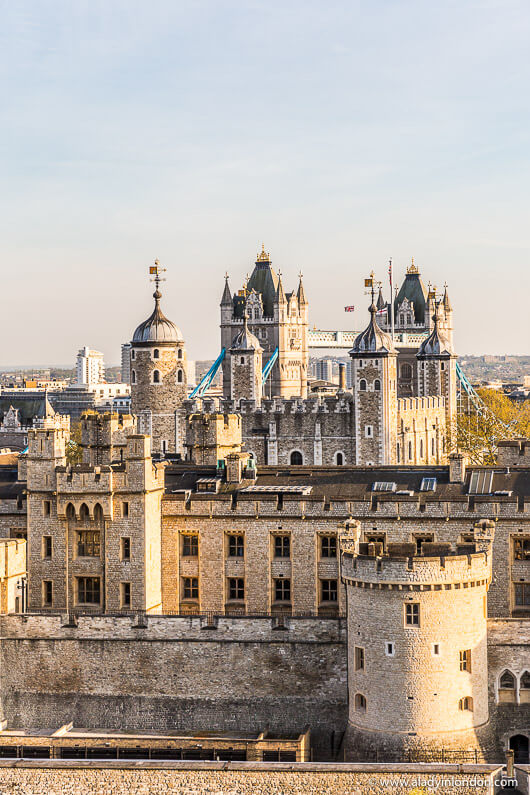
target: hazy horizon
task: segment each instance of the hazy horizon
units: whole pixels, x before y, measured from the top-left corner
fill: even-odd
[[[227,270],[232,291],[240,288],[263,242],[288,291],[296,287],[298,271],[303,270],[312,328],[362,330],[369,320],[363,280],[373,268],[388,294],[387,261],[393,256],[397,285],[413,256],[425,283],[448,284],[454,315],[456,353],[463,355],[526,355],[530,322],[524,298],[530,288],[529,149],[530,6],[520,0],[466,0],[435,6],[418,0],[359,2],[291,2],[176,0],[85,2],[1,2],[0,82],[2,89],[0,160],[4,181],[1,204],[2,262],[0,368],[52,361],[75,362],[76,353],[84,344],[103,352],[109,364],[119,362],[120,346],[153,310],[148,268],[156,256],[167,269],[162,287],[164,312],[183,330],[189,359],[215,359],[220,349],[219,304]],[[355,304],[354,316],[343,313],[346,304]]]

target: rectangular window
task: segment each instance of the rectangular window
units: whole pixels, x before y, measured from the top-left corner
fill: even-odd
[[[43,502],[43,515],[46,516],[50,516],[51,510],[51,505],[50,501],[46,500],[44,501]]]
[[[121,537],[121,560],[126,561],[130,560],[131,554],[131,541],[130,537]]]
[[[77,533],[78,537],[77,553],[79,557],[96,557],[100,555],[100,531],[81,531]]]
[[[231,600],[243,600],[245,596],[244,589],[244,578],[229,578],[228,582],[229,598]]]
[[[53,602],[53,585],[52,581],[44,580],[42,586],[43,584],[42,598],[43,606],[52,606]]]
[[[360,647],[355,647],[354,652],[354,670],[364,670],[365,664],[365,657],[364,648]]]
[[[280,602],[290,602],[291,598],[291,583],[290,579],[281,578],[277,578],[274,582],[274,589],[275,601]]]
[[[393,642],[386,642],[385,645],[385,654],[388,656],[394,656],[395,652],[395,646]]]
[[[244,557],[244,536],[233,534],[228,535],[228,553],[229,557]]]
[[[471,650],[464,650],[459,652],[459,659],[460,671],[464,671],[471,672]]]
[[[183,535],[182,551],[182,555],[186,557],[198,557],[198,544],[199,542],[198,535]]]
[[[129,516],[129,503],[127,502],[123,502],[122,505],[122,515],[125,519],[126,518]]]
[[[530,560],[530,538],[513,538],[514,554],[514,560]]]
[[[123,608],[131,608],[131,582],[123,582],[120,584],[120,588],[121,594],[120,592],[121,606]]]
[[[366,425],[365,428],[365,437],[368,438],[372,438],[373,436],[373,426],[371,425]]]
[[[423,534],[421,535],[416,535],[413,537],[413,541],[416,545],[416,549],[418,556],[422,551],[422,547],[425,542],[433,542],[434,537],[433,534]]]
[[[286,535],[275,535],[274,538],[274,557],[279,558],[290,558],[290,536]]]
[[[100,577],[82,577],[78,579],[78,604],[100,604]]]
[[[199,583],[198,578],[194,577],[183,577],[183,599],[192,599],[197,600],[199,597]]]
[[[515,589],[515,605],[518,607],[523,607],[525,608],[530,607],[530,583],[516,583],[514,587]]]
[[[337,558],[337,540],[336,536],[321,536],[321,546],[320,550],[321,554],[321,558]]]
[[[382,544],[384,552],[386,545],[386,533],[365,533],[365,539],[367,543],[378,543]]]
[[[321,581],[321,598],[322,602],[337,602],[338,594],[338,583],[336,579],[326,579]]]
[[[43,543],[42,552],[43,558],[52,558],[52,536],[43,536]]]
[[[440,644],[436,643],[434,643],[433,646],[433,656],[439,656],[440,654]]]
[[[405,603],[405,626],[419,626],[420,620],[420,607],[419,603]]]

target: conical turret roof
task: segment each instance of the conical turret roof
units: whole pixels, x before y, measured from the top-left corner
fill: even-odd
[[[248,316],[246,310],[245,312],[243,320],[243,327],[234,338],[229,351],[242,351],[257,350],[262,351],[259,341],[254,334],[253,335],[248,326]]]
[[[350,356],[361,353],[395,353],[396,351],[391,336],[382,330],[379,326],[376,319],[377,309],[373,301],[369,309],[371,317],[369,324],[365,330],[356,337],[353,347],[350,352]]]
[[[160,344],[175,343],[184,341],[182,333],[178,327],[163,314],[160,305],[161,294],[157,288],[153,295],[155,302],[155,307],[149,318],[139,325],[135,330],[132,341],[133,344]]]
[[[439,326],[438,305],[437,303],[434,318],[434,326],[433,330],[427,339],[423,341],[417,353],[417,357],[442,356],[450,356],[453,352],[451,344],[448,338],[440,331]]]

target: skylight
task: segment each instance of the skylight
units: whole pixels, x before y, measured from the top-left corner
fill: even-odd
[[[437,483],[437,479],[433,477],[426,477],[428,478],[423,478],[421,483],[420,490],[424,492],[431,491],[436,491]]]
[[[372,487],[372,491],[379,492],[396,492],[396,483],[392,482],[378,481],[379,482],[374,482]]]

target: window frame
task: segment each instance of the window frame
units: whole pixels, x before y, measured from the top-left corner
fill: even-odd
[[[273,579],[274,597],[274,602],[282,604],[291,604],[292,600],[291,585],[291,578],[277,577]],[[288,598],[285,597],[286,590],[288,593]],[[281,595],[279,598],[279,591],[281,591]]]
[[[405,628],[420,628],[420,603],[418,602],[408,601],[410,602],[404,602],[404,624]],[[409,622],[409,618],[411,619]]]
[[[322,578],[320,581],[320,600],[322,604],[338,604],[338,578]],[[329,598],[324,598],[326,593]]]
[[[246,596],[245,579],[244,577],[228,577],[227,590],[227,597],[228,601],[244,602]]]
[[[289,533],[272,533],[273,543],[273,558],[276,559],[286,560],[291,559],[291,538]],[[285,547],[287,547],[287,554],[285,554]]]
[[[76,589],[77,605],[101,605],[101,577],[97,576],[84,576],[76,578]],[[83,584],[83,595],[86,597],[91,590],[94,597],[93,599],[81,599],[81,588]],[[97,600],[95,597],[97,594]]]
[[[182,540],[181,553],[181,557],[191,558],[195,558],[199,557],[199,533],[181,533]]]
[[[227,558],[242,559],[245,555],[245,544],[244,535],[240,533],[227,533]]]

